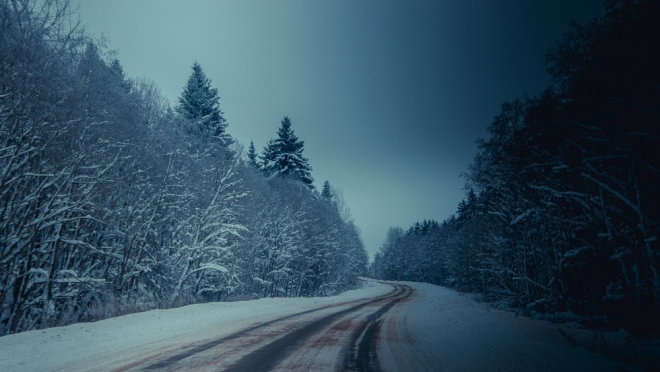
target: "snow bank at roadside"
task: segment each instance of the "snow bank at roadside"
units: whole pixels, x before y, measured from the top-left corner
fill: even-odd
[[[518,316],[514,313],[501,310],[490,309],[468,297],[445,288],[423,283],[406,283],[417,289],[417,295],[408,306],[397,306],[385,321],[382,332],[386,335],[381,356],[385,371],[417,370],[470,371],[640,371],[649,368],[651,361],[639,359],[651,356],[654,351],[639,344],[632,346],[625,333],[613,332],[602,332],[603,338],[594,338],[594,331]],[[388,340],[404,340],[397,345]]]
[[[420,283],[407,283],[417,290],[416,296],[393,307],[384,317],[379,355],[382,367],[387,370],[544,371],[615,371],[619,370],[638,371],[634,366],[648,366],[648,362],[640,359],[652,355],[657,348],[645,350],[638,344],[633,345],[620,334],[604,332],[604,339],[611,351],[617,353],[618,360],[588,349],[593,346],[603,348],[604,344],[593,344],[595,332],[523,317],[510,312],[485,308],[482,304],[446,288]],[[299,312],[355,300],[379,296],[392,291],[391,285],[367,281],[363,288],[346,292],[338,296],[321,298],[288,298],[264,299],[241,302],[200,304],[171,309],[132,314],[91,323],[84,323],[0,337],[0,371],[103,371],[114,370],[144,359],[168,356],[194,345],[221,338],[249,326]],[[562,328],[568,337],[557,331]],[[621,360],[634,363],[625,365]]]
[[[163,353],[205,340],[213,340],[256,323],[303,311],[349,301],[382,295],[391,291],[391,286],[368,281],[363,288],[345,292],[337,296],[317,298],[269,298],[240,302],[198,304],[164,310],[155,310],[112,318],[92,323],[80,323],[67,326],[31,331],[0,337],[0,371],[112,370],[136,360]]]

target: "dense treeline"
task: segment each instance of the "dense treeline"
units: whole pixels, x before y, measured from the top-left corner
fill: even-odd
[[[658,238],[660,217],[660,82],[660,2],[648,0],[608,0],[606,4],[606,14],[584,25],[573,24],[563,38],[547,55],[547,62],[554,84],[538,96],[505,103],[489,128],[490,138],[478,141],[478,152],[466,175],[466,198],[459,205],[457,215],[422,233],[391,229],[372,268],[376,277],[391,279],[408,278],[481,292],[485,299],[532,311],[577,314],[593,325],[619,327],[656,333],[660,331],[660,253]]]
[[[78,26],[66,0],[0,0],[0,335],[49,326],[96,319],[132,311],[205,301],[272,296],[309,296],[333,294],[354,286],[367,261],[366,252],[338,189],[329,188],[323,195],[314,189],[307,160],[302,157],[302,143],[293,135],[288,118],[264,163],[243,156],[241,146],[225,133],[227,125],[219,108],[219,98],[198,64],[193,64],[193,72],[174,110],[151,82],[126,78],[118,61]]]

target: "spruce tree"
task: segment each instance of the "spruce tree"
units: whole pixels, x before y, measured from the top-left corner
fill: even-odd
[[[333,196],[329,182],[326,180],[323,185],[322,191],[321,194],[322,199],[329,202],[331,201]]]
[[[265,148],[262,156],[263,168],[270,175],[278,174],[284,176],[291,175],[297,178],[311,189],[314,189],[311,173],[312,169],[307,160],[302,154],[304,149],[304,141],[300,141],[291,128],[291,123],[289,118],[285,116],[277,133],[279,137],[275,140],[271,140]]]
[[[227,123],[223,116],[223,112],[219,108],[219,98],[217,89],[211,87],[211,80],[207,78],[200,65],[196,61],[192,67],[193,72],[191,74],[179,100],[179,105],[176,111],[185,118],[197,124],[197,127],[202,133],[213,136],[228,139],[228,137],[225,133]]]
[[[263,149],[262,153],[260,156],[261,163],[260,164],[262,169],[266,174],[271,175],[274,171],[272,164],[274,163],[276,155],[276,150],[277,146],[275,140],[270,139],[266,145]]]
[[[258,169],[257,156],[253,142],[251,140],[247,155],[248,157],[248,164]]]

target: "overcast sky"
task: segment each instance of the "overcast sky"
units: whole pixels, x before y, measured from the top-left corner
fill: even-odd
[[[115,50],[128,76],[152,79],[174,105],[191,73],[192,62],[197,61],[220,93],[220,106],[229,124],[228,132],[246,146],[252,140],[260,152],[267,140],[274,137],[284,115],[289,115],[296,135],[305,142],[304,155],[309,159],[318,188],[326,180],[342,189],[371,257],[378,250],[390,226],[407,227],[426,218],[441,221],[453,214],[463,196],[461,172],[465,171],[476,152],[475,139],[487,136],[486,129],[502,103],[528,93],[534,95],[550,83],[543,64],[545,51],[566,31],[570,19],[582,22],[603,12],[602,0],[441,0],[427,1],[351,0],[249,1],[79,0],[81,19],[91,33],[108,39],[108,49]]]

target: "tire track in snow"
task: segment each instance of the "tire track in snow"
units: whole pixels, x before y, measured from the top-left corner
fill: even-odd
[[[397,304],[414,296],[414,290],[408,286],[402,285],[400,286],[404,291],[403,295],[396,298],[367,317],[366,321],[362,323],[354,333],[351,344],[351,349],[345,356],[343,366],[343,371],[363,371],[376,372],[381,370],[377,355],[377,345],[384,315]]]
[[[370,339],[374,335],[379,326],[369,327],[397,303],[411,296],[414,292],[411,287],[394,284],[390,284],[395,287],[394,293],[367,301],[344,310],[333,313],[312,321],[276,340],[248,354],[225,370],[233,372],[244,372],[269,371],[274,369],[290,355],[304,345],[307,340],[320,333],[341,318],[358,311],[370,305],[376,306],[380,301],[386,304],[368,316],[366,321],[362,321],[356,331],[352,332],[350,347],[355,344],[362,345],[362,349],[370,350],[375,357],[376,338]],[[359,368],[369,363],[358,363],[361,353],[354,354],[349,352],[345,357],[344,370],[363,370]],[[363,331],[369,329],[369,334]]]
[[[158,361],[165,354],[154,355],[132,363],[119,369],[118,371],[125,371],[137,368],[144,370],[174,370],[178,369],[177,364],[186,364],[186,360],[217,347],[234,342],[239,342],[246,339],[248,344],[252,346],[258,345],[269,340],[269,337],[277,337],[284,331],[290,331],[290,328],[295,328],[296,324],[291,325],[286,323],[286,321],[332,308],[358,303],[357,305],[345,310],[332,314],[321,319],[335,316],[339,314],[343,315],[351,311],[355,311],[360,308],[379,301],[387,300],[395,296],[399,295],[399,288],[395,288],[390,293],[367,300],[360,299],[304,311],[278,318],[252,326],[224,337],[218,339],[194,346],[186,345],[185,350]],[[282,328],[276,328],[265,337],[253,334],[259,331],[282,323]],[[157,360],[155,363],[144,366],[154,361]],[[245,342],[243,344],[237,346],[245,346]],[[222,361],[215,360],[217,363]]]

